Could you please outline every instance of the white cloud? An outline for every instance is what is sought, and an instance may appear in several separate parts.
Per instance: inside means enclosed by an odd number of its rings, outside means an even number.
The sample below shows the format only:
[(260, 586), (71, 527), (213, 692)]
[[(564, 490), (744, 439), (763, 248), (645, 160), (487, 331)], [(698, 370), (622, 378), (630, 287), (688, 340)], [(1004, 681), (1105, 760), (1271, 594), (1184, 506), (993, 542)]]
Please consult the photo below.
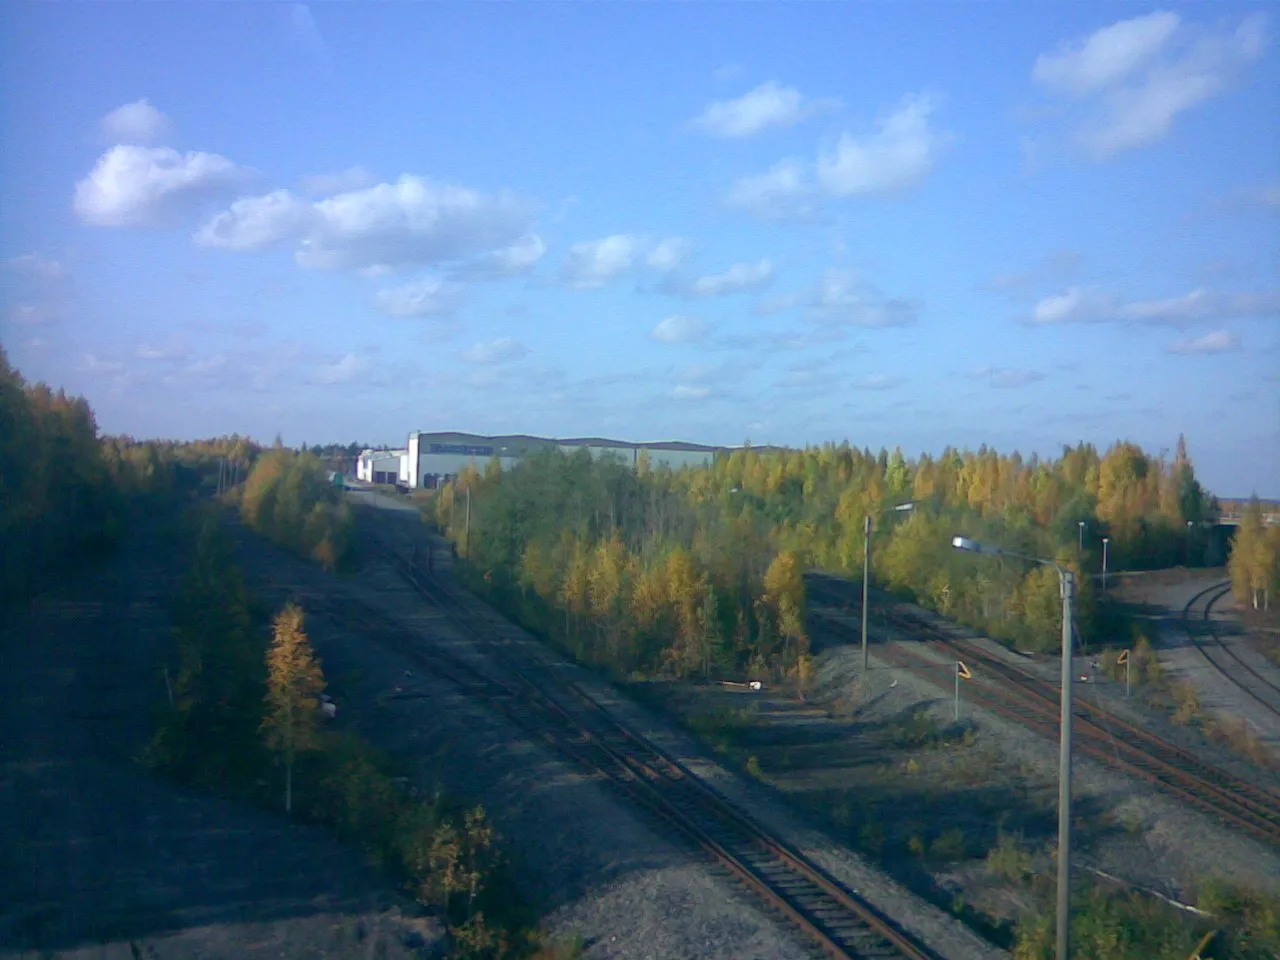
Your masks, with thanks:
[(950, 137), (931, 128), (929, 120), (934, 108), (931, 100), (924, 96), (907, 97), (897, 110), (878, 121), (878, 132), (858, 139), (847, 133), (842, 135), (833, 153), (821, 155), (817, 163), (817, 178), (822, 187), (835, 196), (846, 196), (887, 193), (909, 188), (920, 182), (934, 166)]
[(1033, 325), (1092, 322), (1123, 322), (1180, 327), (1204, 322), (1280, 315), (1280, 291), (1227, 294), (1199, 288), (1181, 296), (1157, 300), (1123, 302), (1115, 295), (1094, 289), (1072, 287), (1064, 293), (1043, 298), (1033, 308), (1028, 322)]
[(1240, 349), (1241, 343), (1239, 336), (1226, 330), (1217, 330), (1196, 338), (1177, 340), (1168, 347), (1170, 353), (1185, 355), (1208, 355), (1235, 351)]
[(767, 259), (762, 259), (755, 264), (741, 263), (735, 264), (722, 274), (701, 276), (688, 285), (687, 294), (694, 297), (705, 297), (727, 295), (761, 289), (772, 281), (775, 272), (772, 262)]
[(153, 360), (174, 360), (185, 359), (188, 353), (185, 342), (180, 337), (174, 337), (163, 342), (154, 344), (147, 342), (139, 344), (135, 351), (135, 355), (140, 359)]
[(183, 370), (183, 374), (188, 377), (194, 377), (208, 380), (215, 378), (227, 368), (229, 360), (224, 354), (218, 354), (213, 356), (194, 361)]
[(463, 266), (456, 272), (458, 277), (473, 280), (500, 279), (519, 276), (529, 273), (546, 253), (546, 243), (536, 234), (529, 234), (509, 246), (492, 251)]
[(578, 243), (571, 246), (566, 256), (563, 272), (564, 281), (576, 289), (597, 288), (631, 269), (634, 257), (639, 253), (642, 241), (637, 237), (621, 234), (616, 234), (598, 240)]
[(1076, 95), (1093, 93), (1123, 79), (1139, 66), (1150, 61), (1168, 42), (1181, 23), (1177, 13), (1158, 11), (1146, 15), (1124, 20), (1098, 30), (1083, 41), (1063, 42), (1054, 54), (1042, 54), (1037, 58), (1033, 71), (1033, 79), (1049, 88)]
[(85, 222), (98, 226), (119, 227), (161, 226), (170, 223), (200, 200), (214, 198), (245, 178), (249, 172), (222, 156), (201, 152), (180, 153), (170, 148), (117, 145), (108, 150), (99, 160), (89, 175), (76, 184), (73, 208)]
[(490, 341), (477, 343), (462, 353), (463, 359), (473, 363), (488, 365), (505, 363), (521, 359), (529, 354), (529, 348), (513, 338), (505, 337)]
[(1252, 13), (1232, 33), (1204, 29), (1184, 23), (1173, 13), (1155, 13), (1119, 22), (1096, 32), (1085, 41), (1062, 46), (1057, 53), (1038, 58), (1032, 77), (1053, 92), (1086, 100), (1089, 114), (1075, 136), (1095, 159), (1104, 159), (1122, 151), (1152, 144), (1168, 136), (1176, 116), (1226, 90), (1243, 69), (1260, 55), (1266, 43), (1266, 16)]
[(651, 338), (659, 342), (671, 344), (696, 342), (705, 338), (708, 332), (708, 326), (703, 320), (693, 317), (682, 315), (673, 315), (665, 318), (654, 327), (650, 334)]
[(679, 266), (687, 256), (691, 246), (688, 240), (673, 237), (662, 240), (649, 251), (646, 261), (649, 266), (659, 271), (669, 271)]
[(985, 366), (972, 371), (970, 375), (973, 379), (986, 380), (991, 387), (1010, 389), (1021, 388), (1043, 380), (1045, 376), (1042, 372), (1030, 369), (1017, 369)]
[(206, 224), (196, 235), (197, 243), (234, 249), (253, 249), (286, 240), (296, 243), (295, 260), (304, 268), (330, 270), (357, 270), (377, 265), (398, 266), (438, 264), (515, 243), (528, 235), (529, 218), (523, 204), (510, 195), (485, 196), (469, 189), (432, 182), (416, 176), (403, 175), (395, 182), (343, 193), (315, 202), (304, 201), (283, 190), (261, 197), (244, 198)]
[(365, 168), (357, 165), (342, 171), (304, 176), (301, 181), (302, 191), (311, 196), (320, 198), (361, 189), (371, 186), (377, 182), (377, 178)]
[(59, 312), (56, 308), (47, 305), (19, 304), (12, 308), (9, 313), (9, 320), (13, 325), (22, 326), (40, 326), (55, 320)]
[(400, 317), (445, 317), (455, 313), (461, 298), (461, 287), (433, 277), (429, 277), (395, 287), (381, 290), (376, 294), (375, 303), (379, 310), (391, 316)]
[(335, 385), (351, 382), (370, 369), (371, 365), (370, 360), (349, 352), (336, 362), (321, 365), (313, 372), (312, 381), (317, 384), (326, 385)]
[(82, 357), (78, 367), (81, 371), (87, 372), (109, 374), (119, 374), (124, 372), (126, 366), (123, 362), (99, 357), (91, 353), (87, 353)]
[(108, 113), (99, 123), (100, 132), (110, 142), (116, 144), (151, 144), (171, 133), (172, 126), (168, 118), (144, 98), (121, 106)]
[(895, 375), (873, 374), (856, 379), (853, 383), (855, 388), (865, 390), (885, 390), (895, 388), (904, 382), (903, 378)]
[(674, 399), (681, 400), (699, 400), (708, 398), (712, 393), (711, 387), (705, 386), (681, 384), (674, 387), (669, 395)]
[(295, 196), (287, 190), (278, 190), (262, 196), (241, 198), (233, 203), (230, 208), (204, 224), (193, 237), (198, 244), (236, 251), (255, 250), (292, 240), (311, 229), (316, 217), (314, 205)]
[(832, 269), (822, 276), (812, 292), (802, 298), (801, 302), (807, 306), (812, 317), (819, 321), (871, 328), (899, 327), (914, 324), (918, 318), (919, 302), (898, 298), (884, 298), (852, 272)]
[(734, 138), (750, 137), (770, 128), (791, 126), (817, 114), (837, 107), (839, 102), (831, 100), (815, 100), (803, 97), (797, 90), (769, 81), (736, 99), (711, 103), (693, 123), (696, 127), (714, 136)]
[(764, 174), (742, 177), (732, 185), (725, 199), (727, 205), (768, 221), (790, 221), (811, 219), (817, 214), (816, 193), (805, 165), (796, 160), (789, 159), (780, 162)]
[(51, 280), (59, 278), (63, 272), (63, 267), (61, 263), (55, 260), (46, 259), (35, 253), (28, 253), (8, 260), (5, 265), (9, 270), (22, 275), (35, 278)]

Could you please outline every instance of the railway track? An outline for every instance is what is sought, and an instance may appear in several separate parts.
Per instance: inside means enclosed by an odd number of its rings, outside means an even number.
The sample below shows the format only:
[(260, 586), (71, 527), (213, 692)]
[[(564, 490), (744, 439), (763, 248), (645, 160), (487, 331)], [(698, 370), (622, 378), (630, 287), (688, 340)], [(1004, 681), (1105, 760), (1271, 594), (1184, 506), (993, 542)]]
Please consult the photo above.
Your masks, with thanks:
[[(1210, 587), (1192, 597), (1185, 606), (1182, 614), (1184, 630), (1191, 642), (1211, 665), (1225, 678), (1274, 715), (1280, 716), (1280, 688), (1246, 661), (1226, 642), (1215, 628), (1211, 608), (1232, 590), (1228, 581)], [(1197, 618), (1194, 608), (1202, 602), (1205, 607)]]
[[(1075, 705), (1074, 742), (1078, 751), (1154, 784), (1167, 793), (1265, 841), (1280, 845), (1280, 796), (1237, 777), (1096, 706), (1076, 700)], [(1045, 681), (992, 654), (973, 642), (952, 636), (931, 624), (884, 608), (879, 612), (893, 628), (927, 640), (931, 646), (968, 665), (975, 676), (965, 695), (968, 700), (1053, 738), (1058, 734), (1059, 694), (1057, 685)], [(879, 647), (876, 655), (937, 683), (940, 664), (897, 645)], [(843, 606), (861, 606), (851, 584), (847, 594), (829, 580), (822, 582), (809, 581), (810, 596)], [(836, 619), (823, 617), (833, 630), (850, 639), (858, 639), (857, 632)]]
[(543, 664), (521, 655), (489, 614), (380, 540), (373, 541), (401, 577), (467, 636), (484, 648), (498, 669), (481, 667), (404, 630), (364, 603), (321, 596), (299, 598), (312, 608), (360, 629), (417, 665), (427, 675), (445, 678), (465, 693), (488, 702), (517, 725), (587, 771), (606, 780), (663, 825), (699, 847), (772, 912), (790, 922), (822, 955), (843, 960), (939, 960), (939, 955), (726, 800), (663, 751), (622, 724), (577, 685), (554, 674)]

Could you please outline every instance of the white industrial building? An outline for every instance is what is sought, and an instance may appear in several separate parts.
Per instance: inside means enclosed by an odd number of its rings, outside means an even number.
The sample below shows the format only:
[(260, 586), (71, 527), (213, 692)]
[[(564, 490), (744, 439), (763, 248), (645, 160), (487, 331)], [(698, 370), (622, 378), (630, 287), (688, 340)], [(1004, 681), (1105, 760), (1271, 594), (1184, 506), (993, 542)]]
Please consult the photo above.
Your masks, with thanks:
[(407, 483), (408, 467), (408, 451), (404, 449), (398, 450), (366, 450), (361, 452), (356, 461), (356, 479), (369, 483), (386, 484)]
[(632, 466), (638, 463), (641, 453), (647, 453), (652, 467), (666, 466), (672, 469), (709, 465), (717, 452), (726, 448), (680, 442), (638, 443), (597, 438), (551, 439), (520, 435), (490, 437), (470, 434), (413, 432), (409, 435), (407, 450), (364, 450), (357, 460), (356, 478), (367, 483), (397, 484), (411, 488), (434, 488), (458, 475), (470, 464), (482, 469), (496, 456), (504, 468), (512, 467), (531, 452), (554, 447), (568, 454), (584, 448), (594, 457), (613, 456)]

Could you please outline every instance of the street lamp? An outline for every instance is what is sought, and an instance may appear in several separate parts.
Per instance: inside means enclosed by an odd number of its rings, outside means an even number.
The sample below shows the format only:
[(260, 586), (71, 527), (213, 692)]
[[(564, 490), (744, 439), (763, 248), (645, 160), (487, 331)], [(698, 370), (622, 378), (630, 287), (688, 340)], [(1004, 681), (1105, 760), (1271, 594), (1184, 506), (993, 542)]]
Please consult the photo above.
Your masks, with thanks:
[(1189, 569), (1191, 565), (1192, 543), (1192, 538), (1194, 521), (1189, 520), (1185, 522), (1187, 526), (1186, 551), (1186, 565)]
[(1081, 520), (1078, 523), (1079, 538), (1078, 543), (1078, 555), (1083, 555), (1083, 540), (1085, 525), (1085, 521)]
[(1102, 588), (1104, 593), (1106, 592), (1107, 584), (1108, 550), (1109, 537), (1102, 537), (1103, 550), (1102, 561)]
[(1015, 558), (1055, 569), (1059, 575), (1062, 601), (1062, 647), (1059, 780), (1057, 906), (1056, 952), (1057, 960), (1068, 960), (1070, 909), (1071, 753), (1072, 701), (1072, 631), (1075, 578), (1071, 571), (1052, 561), (1023, 555), (986, 545), (962, 536), (952, 538), (952, 546), (957, 550)]
[[(862, 665), (863, 677), (869, 670), (868, 625), (870, 557), (871, 549), (871, 536), (873, 525), (873, 517), (869, 514), (865, 517), (864, 528), (864, 573), (862, 587), (862, 607), (861, 630)], [(907, 501), (892, 508), (894, 512), (909, 512), (914, 508), (916, 501)]]

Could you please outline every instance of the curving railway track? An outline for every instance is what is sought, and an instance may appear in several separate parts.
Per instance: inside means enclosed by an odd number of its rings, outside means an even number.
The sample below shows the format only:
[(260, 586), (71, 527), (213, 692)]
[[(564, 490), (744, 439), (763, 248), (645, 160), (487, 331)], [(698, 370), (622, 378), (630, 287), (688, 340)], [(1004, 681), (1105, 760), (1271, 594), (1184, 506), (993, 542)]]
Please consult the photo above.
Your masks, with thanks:
[[(1211, 586), (1192, 597), (1185, 606), (1182, 614), (1184, 631), (1191, 642), (1216, 671), (1271, 713), (1280, 717), (1280, 687), (1256, 669), (1238, 654), (1232, 645), (1226, 643), (1215, 626), (1212, 617), (1212, 607), (1232, 591), (1228, 581)], [(1194, 608), (1202, 604), (1203, 608), (1197, 617)]]
[(679, 833), (707, 854), (770, 911), (790, 922), (822, 955), (843, 960), (938, 960), (939, 955), (730, 803), (659, 748), (621, 724), (581, 688), (534, 659), (522, 656), (484, 609), (453, 590), (381, 540), (372, 542), (392, 564), (399, 576), (488, 654), (485, 669), (405, 630), (364, 603), (321, 595), (300, 597), (311, 608), (358, 629), (417, 665), (425, 674), (446, 679), (466, 694), (486, 701), (521, 728), (585, 770), (604, 779), (660, 822), (667, 831)]
[[(1163, 791), (1265, 841), (1280, 845), (1280, 796), (1241, 779), (1095, 705), (1076, 701), (1073, 730), (1077, 751), (1154, 784)], [(977, 644), (952, 635), (925, 621), (883, 608), (879, 612), (890, 626), (909, 636), (926, 639), (931, 647), (967, 664), (975, 676), (966, 693), (966, 699), (1046, 735), (1058, 736), (1059, 688), (998, 657)], [(939, 679), (939, 663), (896, 644), (877, 647), (877, 656), (936, 683)], [(841, 606), (860, 606), (853, 583), (845, 593), (840, 581), (810, 579), (809, 592), (814, 599)], [(858, 639), (858, 632), (830, 616), (823, 619), (833, 631), (848, 639)]]

